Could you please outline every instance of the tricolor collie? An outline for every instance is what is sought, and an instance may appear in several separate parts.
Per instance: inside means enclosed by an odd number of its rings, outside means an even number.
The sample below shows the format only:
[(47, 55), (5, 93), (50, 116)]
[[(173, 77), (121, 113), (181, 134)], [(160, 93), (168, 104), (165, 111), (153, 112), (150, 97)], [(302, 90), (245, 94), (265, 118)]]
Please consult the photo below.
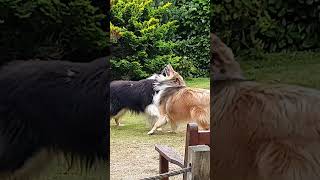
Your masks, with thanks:
[(177, 125), (180, 123), (196, 122), (202, 129), (209, 129), (210, 123), (210, 91), (205, 89), (188, 88), (185, 83), (182, 77), (176, 72), (174, 70), (170, 64), (165, 69), (166, 76), (156, 82), (154, 88), (158, 93), (154, 97), (153, 102), (159, 109), (160, 115), (158, 119), (153, 127), (148, 133), (150, 135), (154, 133), (156, 129), (161, 127), (169, 122), (173, 131), (177, 130)]
[(153, 87), (154, 83), (156, 83), (159, 79), (163, 79), (164, 76), (161, 74), (155, 74), (151, 76), (151, 77), (137, 81), (132, 81), (118, 80), (110, 82), (110, 110), (111, 118), (115, 119), (116, 125), (119, 126), (121, 125), (119, 120), (125, 112), (130, 111), (136, 113), (144, 113), (148, 115), (148, 119), (153, 126), (153, 120), (159, 116), (159, 112), (157, 107), (153, 103), (152, 105), (153, 100), (153, 96), (154, 96), (156, 92)]

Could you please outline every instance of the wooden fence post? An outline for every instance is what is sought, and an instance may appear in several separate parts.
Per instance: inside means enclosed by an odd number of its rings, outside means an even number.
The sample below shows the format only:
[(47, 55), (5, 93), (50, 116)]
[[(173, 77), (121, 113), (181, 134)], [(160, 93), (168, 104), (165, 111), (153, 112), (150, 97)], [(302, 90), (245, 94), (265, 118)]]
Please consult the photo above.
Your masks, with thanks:
[[(165, 173), (167, 173), (169, 170), (169, 163), (164, 157), (160, 155), (159, 159), (160, 157), (159, 170), (160, 174)], [(169, 178), (162, 178), (162, 180), (169, 180)]]
[(187, 173), (187, 180), (210, 180), (210, 147), (206, 145), (199, 145), (195, 146), (189, 146), (188, 153), (188, 164), (191, 164), (192, 167), (191, 172)]

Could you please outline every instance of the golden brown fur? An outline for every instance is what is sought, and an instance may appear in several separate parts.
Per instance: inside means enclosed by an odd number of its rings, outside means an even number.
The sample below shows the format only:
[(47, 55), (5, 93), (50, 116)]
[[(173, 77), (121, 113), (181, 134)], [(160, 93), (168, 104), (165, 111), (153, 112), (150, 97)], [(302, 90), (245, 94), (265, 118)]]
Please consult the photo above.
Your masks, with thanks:
[(201, 89), (183, 88), (178, 90), (175, 94), (168, 98), (167, 101), (160, 104), (160, 114), (166, 114), (170, 120), (170, 124), (176, 124), (180, 122), (191, 122), (196, 121), (201, 127), (205, 129), (209, 129), (210, 96), (210, 90)]
[(182, 77), (178, 73), (174, 72), (168, 78), (177, 84), (183, 84), (179, 86), (167, 86), (170, 83), (165, 82), (161, 85), (166, 86), (165, 88), (159, 92), (159, 103), (155, 102), (159, 108), (160, 114), (160, 118), (155, 124), (152, 130), (147, 134), (152, 134), (156, 129), (169, 122), (172, 128), (172, 130), (176, 130), (177, 124), (181, 123), (196, 122), (201, 128), (205, 129), (209, 129), (210, 119), (210, 91), (205, 89), (201, 89), (191, 88), (186, 87)]
[[(320, 179), (320, 94), (318, 90), (295, 86), (272, 84), (266, 84), (244, 80), (244, 78), (237, 78), (233, 77), (216, 80), (213, 82), (211, 87), (213, 91), (211, 104), (212, 144), (211, 159), (212, 179), (227, 180), (315, 180)], [(216, 51), (213, 47), (212, 60), (218, 62), (219, 66), (215, 62), (214, 65), (213, 77), (221, 72), (219, 68), (224, 67), (224, 61), (221, 57), (226, 56)], [(223, 47), (222, 41), (212, 41), (212, 46), (216, 46)], [(230, 63), (236, 62), (233, 58)], [(239, 77), (243, 76), (238, 73)], [(240, 68), (237, 72), (241, 72)]]

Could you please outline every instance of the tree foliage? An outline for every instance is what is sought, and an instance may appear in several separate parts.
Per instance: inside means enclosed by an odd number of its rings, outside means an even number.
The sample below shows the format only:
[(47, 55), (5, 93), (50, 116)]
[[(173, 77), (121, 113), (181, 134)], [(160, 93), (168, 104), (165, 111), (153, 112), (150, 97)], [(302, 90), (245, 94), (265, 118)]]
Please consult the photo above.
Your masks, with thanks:
[(207, 76), (209, 71), (210, 57), (209, 58), (210, 44), (210, 36), (209, 38), (210, 30), (210, 0), (181, 0), (176, 2), (173, 12), (174, 19), (178, 20), (179, 24), (176, 34), (175, 38), (176, 38), (177, 47), (176, 49), (178, 53), (177, 54), (181, 56), (185, 56), (195, 66), (197, 70), (195, 76)]
[(219, 32), (221, 37), (236, 51), (243, 49), (250, 49), (247, 52), (254, 54), (258, 54), (262, 52), (282, 52), (289, 51), (312, 50), (318, 49), (320, 46), (320, 2), (313, 0), (259, 0), (255, 1), (245, 0), (230, 0), (216, 1), (216, 0), (211, 3), (212, 13), (211, 30), (214, 32)]
[[(205, 16), (206, 13), (210, 13), (210, 5), (208, 0), (202, 2), (207, 2), (207, 8), (200, 9), (201, 4), (195, 5), (200, 0), (193, 0), (192, 3), (172, 1), (134, 0), (113, 0), (111, 8), (111, 41), (116, 50), (114, 54), (115, 57), (111, 60), (112, 70), (114, 78), (139, 79), (147, 77), (153, 73), (158, 72), (163, 68), (165, 64), (170, 63), (176, 69), (186, 77), (204, 75), (208, 71), (209, 33), (209, 16)], [(203, 21), (198, 19), (207, 19), (207, 30), (203, 28)], [(199, 8), (200, 13), (196, 11), (195, 7)], [(197, 15), (196, 19), (192, 15)], [(195, 23), (192, 21), (200, 21)], [(199, 27), (200, 23), (202, 27)]]

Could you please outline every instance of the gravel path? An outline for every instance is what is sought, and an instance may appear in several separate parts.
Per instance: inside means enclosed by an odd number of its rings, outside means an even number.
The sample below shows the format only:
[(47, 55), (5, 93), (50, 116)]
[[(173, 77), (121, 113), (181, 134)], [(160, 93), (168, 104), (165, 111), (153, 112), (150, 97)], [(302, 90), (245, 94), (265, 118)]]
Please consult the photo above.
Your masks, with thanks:
[[(160, 137), (155, 137), (160, 135), (152, 135), (156, 140), (146, 141), (144, 137), (140, 139), (135, 137), (129, 138), (116, 138), (115, 136), (111, 136), (110, 159), (111, 180), (129, 180), (138, 179), (150, 176), (158, 175), (159, 163), (159, 155), (155, 148), (155, 144), (160, 144), (167, 145), (174, 148), (178, 152), (182, 155), (184, 154), (184, 134), (180, 133), (179, 137), (174, 137), (175, 140), (172, 143), (172, 140), (164, 134)], [(182, 175), (179, 175), (169, 179), (182, 180)], [(179, 167), (174, 165), (170, 165), (170, 170), (179, 169)], [(113, 131), (117, 131), (117, 129), (112, 129)], [(114, 133), (117, 134), (117, 132)]]

